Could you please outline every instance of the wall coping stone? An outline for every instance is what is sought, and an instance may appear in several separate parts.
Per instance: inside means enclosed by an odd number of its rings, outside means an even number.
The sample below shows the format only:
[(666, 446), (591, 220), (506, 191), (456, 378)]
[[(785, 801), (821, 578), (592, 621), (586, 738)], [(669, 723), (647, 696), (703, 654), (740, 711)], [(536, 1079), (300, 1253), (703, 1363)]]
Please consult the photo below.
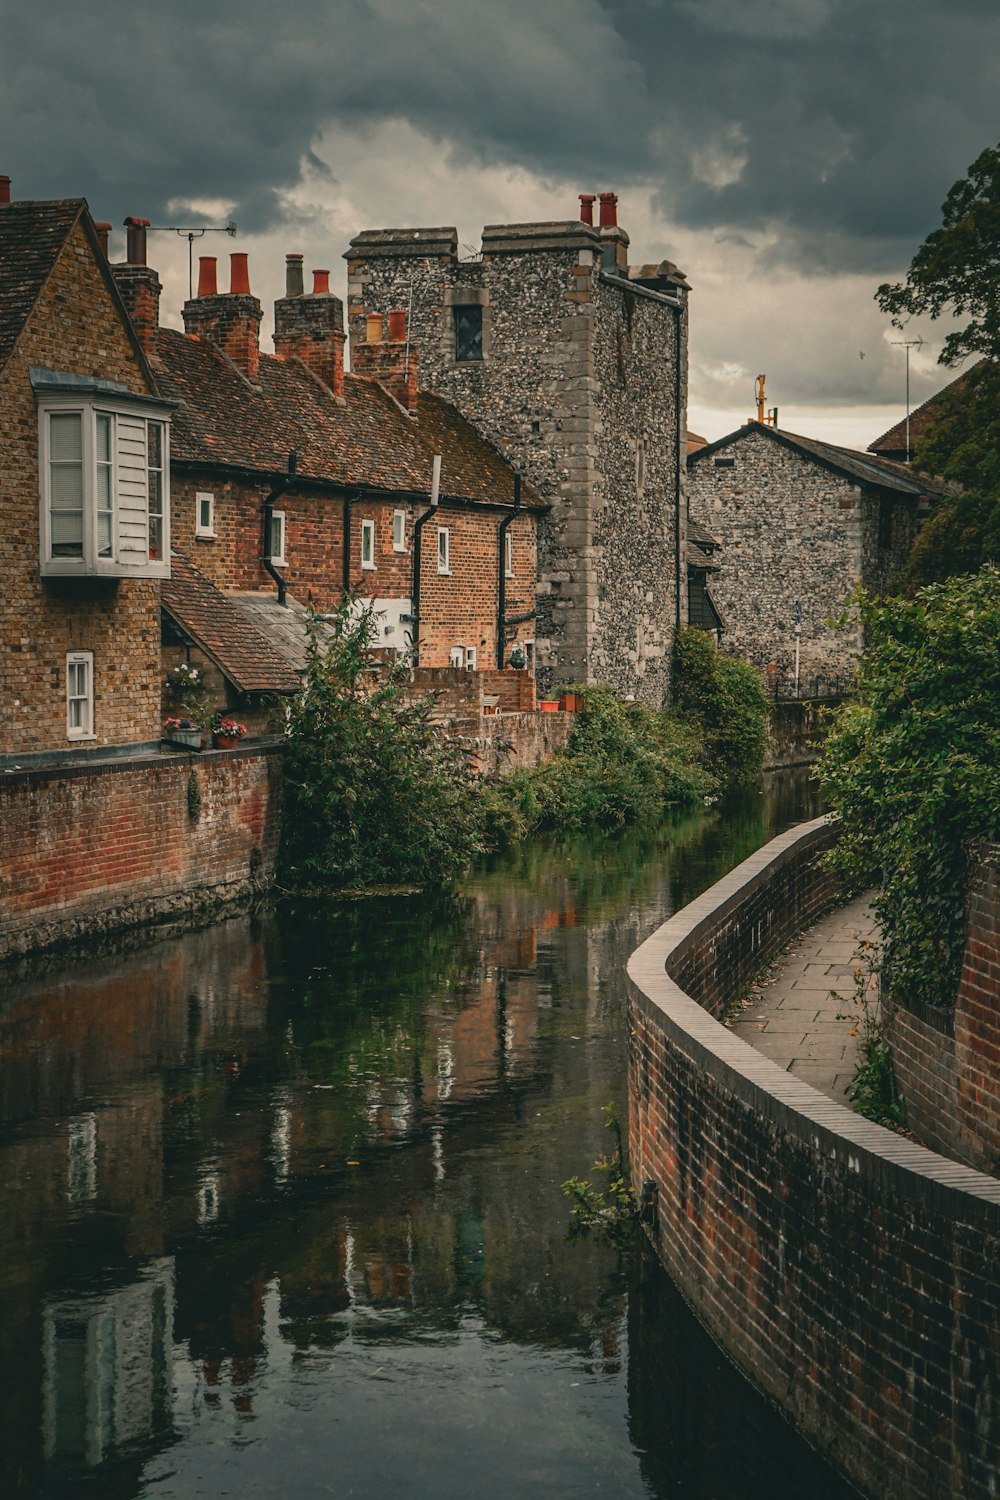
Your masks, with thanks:
[(148, 745), (123, 747), (104, 751), (100, 757), (85, 758), (72, 754), (45, 754), (29, 765), (25, 764), (26, 757), (9, 768), (0, 768), (0, 787), (22, 785), (35, 781), (39, 783), (136, 771), (146, 771), (159, 765), (177, 763), (185, 760), (195, 763), (224, 758), (237, 758), (258, 755), (271, 755), (283, 749), (284, 741), (280, 736), (244, 741), (230, 750), (186, 751), (182, 749), (161, 750), (159, 740)]
[(804, 1081), (797, 1080), (731, 1032), (681, 989), (670, 973), (689, 948), (741, 904), (783, 864), (829, 845), (832, 819), (830, 814), (789, 830), (768, 843), (660, 927), (631, 955), (626, 968), (632, 995), (650, 1017), (657, 1015), (675, 1045), (732, 1093), (782, 1129), (811, 1142), (814, 1150), (845, 1163), (849, 1170), (876, 1178), (889, 1190), (995, 1232), (1000, 1230), (1000, 1181), (900, 1137), (832, 1101)]

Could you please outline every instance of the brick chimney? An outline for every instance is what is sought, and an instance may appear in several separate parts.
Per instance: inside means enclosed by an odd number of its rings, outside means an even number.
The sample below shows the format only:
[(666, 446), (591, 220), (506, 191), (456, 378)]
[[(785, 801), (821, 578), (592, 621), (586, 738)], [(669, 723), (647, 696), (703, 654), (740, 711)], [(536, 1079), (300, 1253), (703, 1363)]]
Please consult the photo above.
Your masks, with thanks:
[(598, 195), (599, 207), (599, 231), (602, 243), (602, 266), (605, 270), (624, 277), (628, 277), (628, 248), (630, 241), (628, 234), (618, 223), (618, 195), (612, 192), (602, 192)]
[(9, 175), (4, 174), (0, 174), (0, 206), (5, 206), (10, 204), (11, 200), (11, 179)]
[(352, 343), (352, 373), (362, 378), (379, 381), (405, 409), (412, 413), (416, 410), (418, 361), (416, 347), (407, 343), (407, 313), (402, 310), (391, 310), (388, 315), (388, 337), (378, 314), (368, 314), (366, 318), (366, 338), (364, 342)]
[(225, 294), (215, 291), (215, 257), (200, 257), (198, 297), (184, 302), (182, 312), (186, 333), (210, 342), (223, 351), (252, 382), (258, 380), (260, 358), (259, 337), (262, 314), (261, 302), (250, 292), (247, 253), (231, 253), (230, 292)]
[[(146, 231), (150, 221), (130, 216), (123, 221), (127, 232), (127, 260), (111, 267), (120, 294), (125, 304), (129, 317), (143, 350), (148, 354), (154, 352), (156, 337), (159, 326), (159, 305), (162, 288), (157, 272), (146, 264)], [(98, 237), (105, 248), (107, 243), (106, 232), (102, 234), (102, 226), (97, 226)]]
[(302, 256), (292, 253), (286, 257), (286, 295), (274, 303), (274, 343), (277, 356), (283, 359), (298, 358), (340, 399), (344, 394), (344, 348), (346, 340), (342, 300), (329, 292), (329, 270), (313, 271), (314, 286), (311, 294), (304, 294)]

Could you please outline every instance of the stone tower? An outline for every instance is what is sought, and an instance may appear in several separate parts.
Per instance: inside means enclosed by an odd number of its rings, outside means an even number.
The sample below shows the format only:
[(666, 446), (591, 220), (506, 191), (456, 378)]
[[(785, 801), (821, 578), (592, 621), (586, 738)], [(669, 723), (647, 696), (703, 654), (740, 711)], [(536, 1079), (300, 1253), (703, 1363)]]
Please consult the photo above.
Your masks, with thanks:
[(410, 337), (419, 351), (421, 385), (448, 398), (494, 442), (553, 507), (540, 537), (535, 630), (536, 665), (541, 686), (574, 681), (609, 683), (619, 692), (658, 705), (668, 685), (670, 648), (676, 623), (686, 617), (683, 481), (686, 436), (687, 282), (671, 263), (629, 269), (627, 233), (616, 224), (616, 196), (601, 194), (601, 224), (593, 225), (593, 196), (583, 195), (581, 220), (485, 227), (480, 255), (461, 260), (455, 228), (365, 230), (347, 251), (349, 333), (352, 352), (365, 342), (367, 315), (408, 310)]

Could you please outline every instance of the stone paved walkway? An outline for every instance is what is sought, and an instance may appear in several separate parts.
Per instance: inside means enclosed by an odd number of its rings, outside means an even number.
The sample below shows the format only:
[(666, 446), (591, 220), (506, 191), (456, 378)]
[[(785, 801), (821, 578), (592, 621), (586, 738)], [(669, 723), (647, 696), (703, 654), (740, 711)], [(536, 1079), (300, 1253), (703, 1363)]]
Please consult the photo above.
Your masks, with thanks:
[(798, 937), (753, 992), (755, 998), (743, 1008), (732, 1026), (733, 1032), (796, 1077), (849, 1108), (844, 1092), (857, 1067), (858, 1039), (851, 1034), (856, 1018), (855, 956), (860, 942), (876, 930), (868, 898), (863, 896), (834, 911)]

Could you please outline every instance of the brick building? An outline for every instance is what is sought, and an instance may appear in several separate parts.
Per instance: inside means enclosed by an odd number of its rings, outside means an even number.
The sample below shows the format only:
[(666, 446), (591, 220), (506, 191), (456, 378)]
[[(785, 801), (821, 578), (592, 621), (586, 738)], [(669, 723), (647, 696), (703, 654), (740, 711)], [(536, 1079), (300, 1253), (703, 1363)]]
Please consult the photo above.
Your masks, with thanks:
[(349, 322), (352, 368), (365, 361), (369, 327), (394, 309), (410, 308), (413, 339), (420, 346), (420, 381), (463, 411), (525, 474), (552, 510), (541, 527), (537, 592), (537, 661), (542, 681), (597, 680), (657, 704), (668, 686), (670, 649), (675, 627), (686, 616), (685, 515), (681, 497), (686, 436), (687, 282), (672, 263), (628, 267), (628, 235), (618, 226), (615, 194), (601, 194), (600, 224), (593, 225), (593, 195), (581, 195), (581, 220), (486, 227), (479, 256), (461, 261), (455, 228), (371, 230), (357, 235), (349, 248)]
[(711, 597), (724, 624), (726, 647), (763, 669), (773, 664), (784, 673), (794, 664), (796, 602), (801, 610), (800, 660), (802, 674), (837, 676), (848, 674), (861, 643), (859, 626), (838, 629), (831, 623), (856, 583), (877, 594), (905, 561), (920, 520), (943, 487), (899, 465), (872, 456), (798, 437), (755, 421), (689, 455), (687, 489), (692, 522), (707, 530), (722, 549), (722, 567), (712, 578)]
[[(233, 255), (229, 292), (218, 292), (215, 258), (203, 257), (197, 296), (184, 304), (185, 333), (158, 327), (159, 279), (143, 262), (116, 268), (157, 380), (178, 402), (171, 449), (175, 541), (199, 576), (251, 606), (259, 625), (265, 604), (274, 619), (284, 598), (329, 612), (350, 592), (372, 603), (379, 616), (377, 648), (407, 650), (416, 643), (420, 666), (496, 667), (505, 663), (515, 642), (530, 647), (534, 634), (535, 533), (541, 502), (504, 457), (446, 401), (417, 391), (419, 353), (398, 316), (374, 327), (351, 375), (344, 372), (343, 303), (328, 290), (328, 272), (316, 272), (313, 292), (303, 291), (301, 256), (288, 256), (286, 296), (275, 304), (275, 355), (260, 351), (261, 303), (251, 294), (246, 255)], [(440, 457), (439, 481), (433, 495), (436, 456)]]
[(164, 400), (128, 317), (85, 201), (10, 202), (9, 179), (0, 178), (0, 507), (4, 520), (0, 600), (0, 765), (42, 753), (75, 753), (158, 744), (160, 726), (159, 581), (169, 575), (169, 432), (174, 403)]

